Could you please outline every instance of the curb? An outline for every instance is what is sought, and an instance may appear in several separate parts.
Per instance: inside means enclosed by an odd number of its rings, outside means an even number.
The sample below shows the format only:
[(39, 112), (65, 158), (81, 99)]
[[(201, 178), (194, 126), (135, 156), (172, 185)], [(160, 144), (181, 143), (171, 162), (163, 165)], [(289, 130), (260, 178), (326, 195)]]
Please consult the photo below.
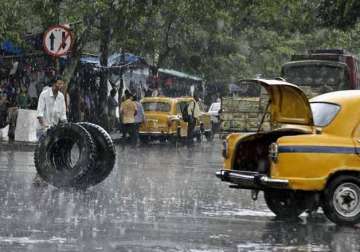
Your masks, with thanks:
[[(6, 141), (1, 141), (0, 139), (0, 151), (34, 151), (36, 147), (37, 143), (38, 142), (26, 142), (14, 141), (10, 142)], [(123, 142), (124, 140), (120, 138), (112, 138), (114, 144), (118, 144)]]
[(10, 142), (0, 141), (0, 150), (3, 151), (34, 151), (37, 144), (38, 143), (28, 142)]

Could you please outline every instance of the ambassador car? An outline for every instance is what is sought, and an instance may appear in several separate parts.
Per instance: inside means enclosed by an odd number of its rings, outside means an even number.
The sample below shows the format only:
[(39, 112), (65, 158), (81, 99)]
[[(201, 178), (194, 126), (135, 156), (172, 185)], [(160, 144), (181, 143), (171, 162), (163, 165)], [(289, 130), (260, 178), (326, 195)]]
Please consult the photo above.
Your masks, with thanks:
[(309, 101), (301, 90), (295, 85), (279, 80), (269, 80), (258, 79), (246, 81), (254, 84), (258, 84), (265, 88), (270, 96), (268, 110), (273, 128), (267, 132), (260, 131), (246, 135), (237, 133), (228, 135), (224, 144), (223, 154), (224, 158), (224, 167), (215, 174), (223, 181), (229, 183), (235, 188), (252, 190), (252, 196), (255, 201), (258, 191), (263, 191), (266, 204), (275, 215), (285, 218), (296, 217), (307, 210), (311, 211), (321, 207), (328, 218), (333, 222), (344, 225), (352, 225), (360, 222), (360, 90), (339, 91), (324, 94), (313, 98)]
[[(196, 101), (191, 97), (180, 97), (176, 98), (166, 97), (159, 96), (161, 97), (146, 97), (141, 100), (144, 109), (145, 117), (145, 121), (140, 125), (139, 134), (140, 140), (145, 143), (152, 140), (159, 140), (162, 142), (169, 141), (174, 143), (179, 140), (187, 138), (188, 123), (183, 121), (182, 115), (187, 104)], [(203, 134), (210, 142), (213, 138), (210, 115), (204, 111), (201, 104), (200, 105), (201, 114), (199, 121), (198, 121), (194, 130), (194, 136), (199, 141), (201, 141)]]

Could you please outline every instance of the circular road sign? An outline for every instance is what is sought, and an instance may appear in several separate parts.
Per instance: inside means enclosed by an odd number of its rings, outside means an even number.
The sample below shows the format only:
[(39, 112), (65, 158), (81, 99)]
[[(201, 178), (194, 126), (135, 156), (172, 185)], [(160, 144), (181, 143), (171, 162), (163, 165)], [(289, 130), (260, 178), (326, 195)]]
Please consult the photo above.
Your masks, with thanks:
[(43, 39), (43, 46), (46, 53), (50, 55), (55, 57), (59, 57), (64, 55), (68, 53), (72, 46), (73, 40), (73, 36), (71, 32), (67, 27), (60, 25), (56, 25), (51, 27), (45, 32)]

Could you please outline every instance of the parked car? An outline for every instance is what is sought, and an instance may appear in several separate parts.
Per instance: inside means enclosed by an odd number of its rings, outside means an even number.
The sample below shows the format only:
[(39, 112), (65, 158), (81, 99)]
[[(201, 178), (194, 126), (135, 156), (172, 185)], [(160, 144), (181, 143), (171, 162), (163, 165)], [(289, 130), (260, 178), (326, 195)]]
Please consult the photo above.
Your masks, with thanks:
[(360, 222), (360, 90), (342, 91), (333, 92), (314, 97), (309, 101), (301, 90), (295, 85), (279, 80), (268, 80), (258, 79), (249, 81), (255, 84), (260, 84), (268, 91), (270, 98), (269, 111), (271, 115), (271, 123), (277, 126), (268, 132), (260, 132), (249, 134), (231, 134), (227, 136), (223, 149), (224, 167), (215, 174), (223, 181), (231, 183), (235, 188), (252, 190), (252, 197), (256, 200), (259, 191), (263, 191), (266, 204), (278, 217), (297, 217), (306, 210), (315, 210), (320, 206), (328, 218), (333, 222), (344, 225), (352, 225)]
[[(142, 142), (147, 142), (151, 140), (155, 140), (175, 142), (179, 140), (187, 138), (187, 128), (188, 124), (182, 118), (182, 113), (187, 104), (195, 100), (191, 97), (180, 97), (176, 98), (164, 97), (146, 97), (140, 101), (143, 105), (145, 116), (145, 122), (141, 124), (139, 131), (139, 137)], [(208, 140), (212, 140), (213, 136), (211, 125), (210, 115), (204, 111), (200, 103), (201, 116), (199, 121), (198, 121), (194, 130), (194, 135), (200, 142), (203, 134)]]
[(221, 108), (221, 103), (219, 102), (215, 102), (210, 105), (208, 112), (209, 113), (211, 117), (211, 121), (213, 130), (213, 132), (217, 132), (219, 128), (220, 122), (220, 116), (219, 112)]
[(214, 123), (219, 123), (219, 111), (221, 108), (221, 103), (219, 102), (214, 102), (216, 103), (212, 103), (208, 111), (208, 112), (211, 116), (211, 121)]

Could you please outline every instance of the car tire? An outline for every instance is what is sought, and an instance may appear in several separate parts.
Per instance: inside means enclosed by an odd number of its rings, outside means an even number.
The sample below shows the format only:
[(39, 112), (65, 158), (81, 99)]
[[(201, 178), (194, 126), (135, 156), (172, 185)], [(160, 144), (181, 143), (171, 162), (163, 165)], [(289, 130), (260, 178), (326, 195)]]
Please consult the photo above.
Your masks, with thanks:
[(264, 198), (266, 203), (268, 207), (277, 217), (287, 219), (292, 219), (296, 218), (306, 210), (305, 201), (306, 200), (296, 195), (295, 192), (284, 190), (265, 190), (264, 193)]
[(149, 142), (149, 138), (150, 137), (141, 135), (140, 134), (139, 139), (142, 144), (148, 144)]
[[(95, 168), (97, 154), (96, 153), (96, 146), (89, 132), (82, 126), (72, 123), (65, 123), (50, 128), (45, 135), (40, 138), (34, 154), (34, 161), (37, 172), (42, 179), (48, 183), (60, 188), (67, 187), (79, 187), (80, 183), (84, 177)], [(71, 152), (71, 148), (77, 143), (80, 153), (77, 161), (73, 166), (70, 162), (69, 155)]]
[(350, 226), (354, 225), (360, 222), (360, 178), (358, 177), (347, 175), (340, 175), (329, 182), (327, 187), (324, 191), (322, 207), (326, 216), (332, 221), (337, 224), (341, 225)]
[(196, 134), (196, 139), (198, 143), (201, 143), (202, 139), (202, 136), (200, 132)]
[(108, 177), (113, 169), (115, 163), (116, 153), (115, 147), (112, 140), (110, 136), (103, 128), (98, 125), (86, 122), (81, 122), (77, 124), (82, 126), (90, 133), (96, 146), (97, 157), (94, 169), (90, 172), (82, 179), (81, 184), (86, 187), (95, 185), (101, 182)]
[(207, 141), (212, 142), (214, 138), (214, 136), (213, 131), (207, 131), (206, 133), (205, 131), (205, 136), (207, 140)]
[(175, 135), (170, 136), (168, 137), (168, 141), (172, 144), (176, 144), (178, 140), (178, 137)]

